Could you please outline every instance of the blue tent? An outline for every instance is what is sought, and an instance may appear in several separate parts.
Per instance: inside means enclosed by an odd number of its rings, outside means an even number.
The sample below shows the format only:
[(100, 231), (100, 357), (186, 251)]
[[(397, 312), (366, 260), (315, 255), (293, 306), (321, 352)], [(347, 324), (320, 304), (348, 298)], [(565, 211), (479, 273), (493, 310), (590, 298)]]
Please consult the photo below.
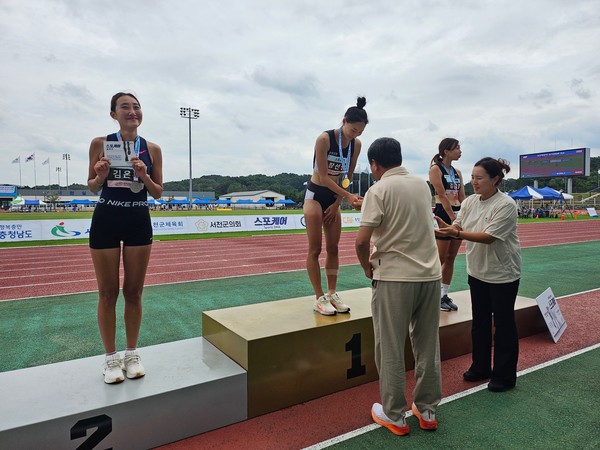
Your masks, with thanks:
[(67, 204), (72, 206), (77, 205), (86, 205), (90, 206), (95, 204), (96, 203), (89, 199), (74, 199), (70, 201)]
[(542, 199), (544, 198), (543, 194), (539, 193), (537, 190), (532, 187), (528, 186), (524, 186), (518, 190), (507, 194), (515, 200), (521, 200)]
[(551, 188), (546, 186), (547, 187), (535, 189), (543, 195), (543, 199), (546, 200), (557, 200), (561, 198), (561, 193)]
[(290, 199), (281, 199), (276, 202), (276, 203), (281, 204), (295, 204), (297, 203)]
[(47, 204), (44, 201), (40, 200), (25, 200), (24, 205), (27, 206), (43, 206)]
[(545, 187), (539, 190), (542, 190), (552, 192), (559, 196), (558, 198), (561, 198), (565, 200), (573, 200), (573, 195), (564, 192), (558, 191), (548, 186)]
[(204, 205), (209, 204), (215, 200), (214, 198), (208, 198), (194, 197), (195, 201), (194, 199), (193, 204), (200, 204)]
[(187, 199), (173, 199), (168, 202), (168, 203), (172, 205), (186, 205), (189, 203)]

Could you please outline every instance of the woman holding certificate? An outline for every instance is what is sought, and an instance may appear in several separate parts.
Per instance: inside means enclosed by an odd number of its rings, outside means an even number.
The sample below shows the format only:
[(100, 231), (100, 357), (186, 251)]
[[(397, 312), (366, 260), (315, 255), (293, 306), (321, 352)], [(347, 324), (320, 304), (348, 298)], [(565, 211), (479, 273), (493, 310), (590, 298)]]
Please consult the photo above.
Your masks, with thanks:
[[(351, 310), (342, 300), (336, 291), (339, 264), (338, 253), (338, 246), (341, 234), (341, 222), (340, 205), (343, 198), (347, 198), (353, 207), (360, 206), (360, 197), (347, 192), (361, 148), (360, 136), (368, 123), (367, 113), (364, 109), (366, 102), (365, 97), (358, 97), (356, 106), (348, 108), (339, 128), (323, 132), (316, 140), (313, 162), (313, 174), (307, 186), (303, 208), (308, 240), (307, 272), (315, 293), (313, 310), (324, 315), (333, 315), (337, 313), (346, 313)], [(325, 273), (327, 281), (327, 292), (322, 287), (319, 259), (322, 247), (322, 235), (324, 234), (327, 254), (325, 262)]]
[[(104, 137), (94, 138), (90, 144), (88, 186), (92, 192), (101, 192), (99, 201), (94, 211), (90, 230), (89, 243), (99, 289), (98, 324), (106, 354), (103, 372), (105, 383), (117, 383), (124, 380), (123, 369), (129, 379), (143, 377), (145, 373), (137, 348), (142, 315), (142, 294), (146, 272), (151, 252), (152, 230), (147, 200), (147, 194), (160, 199), (163, 190), (162, 167), (162, 154), (159, 146), (146, 140), (138, 135), (138, 128), (142, 121), (142, 111), (138, 100), (133, 94), (119, 92), (112, 97), (110, 116), (119, 123), (119, 131)], [(125, 302), (124, 315), (126, 339), (126, 349), (122, 360), (116, 348), (116, 305), (120, 287), (119, 269), (122, 254), (124, 277), (122, 290)]]

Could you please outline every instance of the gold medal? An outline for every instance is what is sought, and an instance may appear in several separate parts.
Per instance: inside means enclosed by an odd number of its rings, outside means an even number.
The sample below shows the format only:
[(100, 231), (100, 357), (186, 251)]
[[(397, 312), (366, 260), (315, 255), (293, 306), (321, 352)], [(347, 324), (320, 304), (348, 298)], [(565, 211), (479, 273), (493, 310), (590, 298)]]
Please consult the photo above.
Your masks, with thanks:
[(341, 186), (345, 189), (349, 187), (350, 183), (349, 178), (348, 180), (347, 175), (342, 181)]

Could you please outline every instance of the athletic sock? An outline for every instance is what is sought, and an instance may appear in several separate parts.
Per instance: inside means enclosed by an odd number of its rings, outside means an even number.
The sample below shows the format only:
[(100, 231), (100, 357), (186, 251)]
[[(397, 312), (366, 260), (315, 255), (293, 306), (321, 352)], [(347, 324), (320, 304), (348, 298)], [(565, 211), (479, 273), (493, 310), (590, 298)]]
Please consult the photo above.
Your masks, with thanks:
[(441, 297), (448, 295), (449, 287), (451, 285), (447, 284), (443, 284), (442, 282), (441, 287)]

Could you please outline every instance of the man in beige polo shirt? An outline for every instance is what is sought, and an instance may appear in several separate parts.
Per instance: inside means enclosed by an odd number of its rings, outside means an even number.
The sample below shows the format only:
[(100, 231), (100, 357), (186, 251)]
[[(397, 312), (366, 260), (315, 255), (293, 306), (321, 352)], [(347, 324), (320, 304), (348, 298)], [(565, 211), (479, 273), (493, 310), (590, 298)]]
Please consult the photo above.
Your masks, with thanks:
[[(356, 253), (366, 276), (372, 280), (372, 311), (375, 339), (375, 362), (379, 373), (382, 404), (374, 403), (371, 413), (374, 421), (398, 435), (407, 435), (410, 430), (405, 418), (407, 407), (405, 395), (405, 341), (409, 331), (414, 356), (416, 384), (414, 389), (412, 410), (422, 429), (437, 430), (435, 411), (441, 399), (441, 375), (439, 345), (439, 298), (441, 269), (434, 235), (430, 189), (424, 180), (411, 174), (403, 167), (400, 143), (393, 138), (380, 138), (373, 142), (367, 154), (373, 175), (379, 181), (367, 191), (362, 206), (362, 217), (356, 243)], [(370, 241), (374, 249), (370, 255)]]

